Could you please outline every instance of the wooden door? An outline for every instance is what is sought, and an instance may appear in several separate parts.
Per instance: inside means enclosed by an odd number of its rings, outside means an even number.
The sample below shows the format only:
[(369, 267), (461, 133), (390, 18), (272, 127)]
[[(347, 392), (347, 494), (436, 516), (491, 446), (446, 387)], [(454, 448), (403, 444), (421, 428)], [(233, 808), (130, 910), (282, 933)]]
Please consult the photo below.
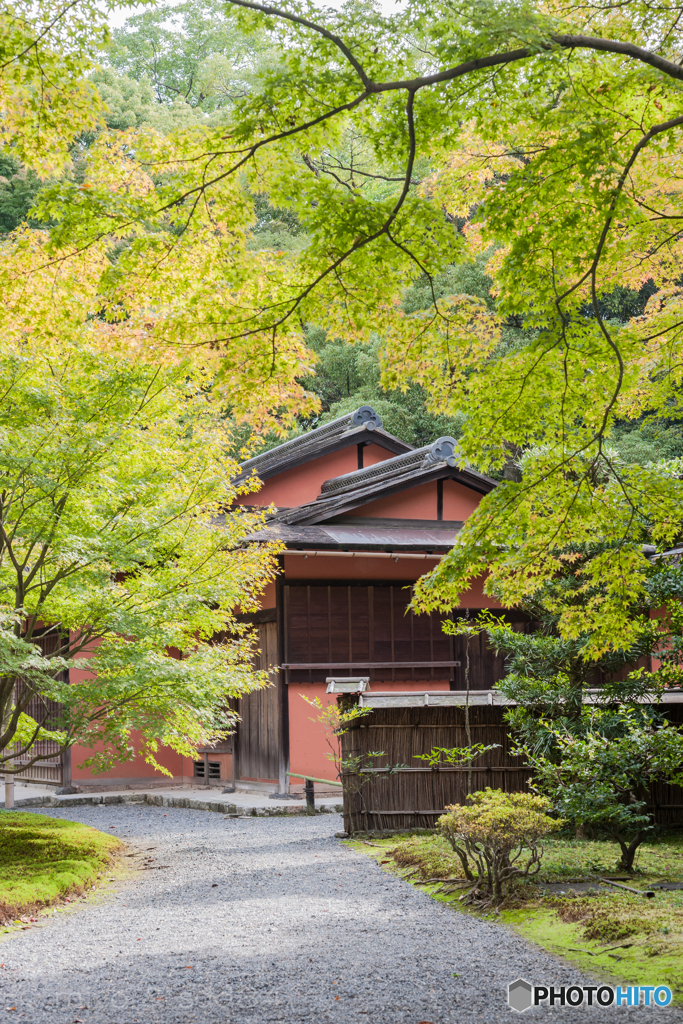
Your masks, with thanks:
[(255, 667), (259, 669), (271, 670), (272, 685), (249, 694), (238, 701), (238, 711), (241, 717), (237, 730), (238, 750), (237, 770), (239, 779), (277, 782), (279, 769), (278, 722), (278, 673), (272, 669), (277, 663), (277, 622), (266, 622), (258, 626), (260, 652)]

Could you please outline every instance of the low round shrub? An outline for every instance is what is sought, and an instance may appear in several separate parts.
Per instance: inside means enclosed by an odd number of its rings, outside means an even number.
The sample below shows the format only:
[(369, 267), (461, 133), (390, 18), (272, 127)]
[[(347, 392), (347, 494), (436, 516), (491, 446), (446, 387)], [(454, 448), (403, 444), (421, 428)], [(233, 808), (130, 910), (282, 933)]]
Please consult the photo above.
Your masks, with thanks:
[(564, 822), (550, 817), (551, 802), (546, 798), (523, 793), (509, 793), (489, 788), (467, 796), (468, 804), (450, 806), (437, 822), (438, 831), (445, 837), (462, 864), (465, 875), (470, 884), (465, 901), (483, 903), (500, 902), (505, 896), (513, 879), (532, 877), (540, 870), (543, 849), (540, 844), (542, 839), (563, 826)]

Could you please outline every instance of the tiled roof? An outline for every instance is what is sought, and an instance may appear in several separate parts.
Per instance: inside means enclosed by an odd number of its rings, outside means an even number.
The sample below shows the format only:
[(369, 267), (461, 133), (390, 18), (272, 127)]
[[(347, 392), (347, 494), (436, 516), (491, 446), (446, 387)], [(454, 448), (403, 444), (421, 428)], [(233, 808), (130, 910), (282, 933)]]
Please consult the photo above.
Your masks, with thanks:
[(323, 483), (319, 500), (329, 496), (357, 489), (373, 482), (379, 482), (386, 478), (393, 477), (421, 468), (432, 468), (442, 462), (455, 467), (456, 461), (457, 440), (450, 437), (442, 437), (431, 444), (377, 464), (330, 479)]
[(496, 486), (496, 481), (466, 466), (458, 466), (457, 442), (452, 437), (443, 437), (426, 446), (381, 462), (372, 466), (328, 480), (323, 484), (320, 495), (312, 502), (278, 512), (272, 521), (290, 524), (313, 524), (320, 523), (388, 494), (435, 479), (451, 478), (483, 494), (487, 493)]
[(412, 446), (384, 430), (380, 416), (371, 406), (364, 405), (350, 413), (283, 443), (244, 462), (240, 467), (240, 480), (255, 474), (263, 479), (323, 455), (330, 451), (357, 443), (374, 442), (394, 453), (412, 452)]
[(264, 528), (245, 538), (246, 542), (283, 541), (289, 549), (404, 551), (435, 551), (440, 553), (448, 551), (454, 544), (457, 533), (462, 527), (462, 522), (451, 521), (411, 520), (353, 517), (341, 517), (318, 525), (290, 525), (278, 520), (271, 519)]

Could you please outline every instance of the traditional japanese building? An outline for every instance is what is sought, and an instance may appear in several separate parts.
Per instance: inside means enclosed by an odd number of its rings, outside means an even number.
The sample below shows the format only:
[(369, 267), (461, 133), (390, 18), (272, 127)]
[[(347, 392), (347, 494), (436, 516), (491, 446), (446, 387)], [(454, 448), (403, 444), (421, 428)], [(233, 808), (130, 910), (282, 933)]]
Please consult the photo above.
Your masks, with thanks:
[[(264, 528), (247, 539), (247, 544), (276, 540), (285, 544), (277, 582), (264, 593), (261, 611), (248, 619), (258, 625), (262, 654), (259, 665), (272, 671), (273, 685), (239, 701), (241, 719), (236, 736), (234, 773), (237, 784), (288, 789), (288, 772), (321, 778), (332, 777), (325, 735), (309, 702), (317, 698), (324, 704), (335, 699), (327, 681), (341, 677), (365, 677), (372, 693), (437, 692), (463, 690), (463, 641), (445, 635), (441, 626), (444, 614), (416, 615), (408, 609), (412, 585), (449, 550), (464, 522), (496, 481), (458, 463), (456, 440), (445, 436), (418, 450), (386, 432), (376, 411), (366, 406), (247, 461), (242, 467), (243, 480), (255, 474), (263, 483), (255, 498), (260, 506), (275, 506)], [(502, 661), (478, 639), (470, 641), (470, 687), (488, 691), (503, 674)], [(464, 596), (460, 612), (496, 606), (479, 584)], [(255, 503), (251, 494), (243, 502)]]
[[(449, 550), (464, 522), (496, 482), (472, 469), (458, 464), (456, 440), (443, 436), (418, 450), (384, 430), (380, 417), (369, 405), (361, 408), (259, 455), (241, 465), (241, 479), (258, 477), (260, 489), (240, 498), (241, 503), (271, 508), (264, 528), (246, 539), (247, 545), (276, 540), (284, 544), (277, 580), (265, 589), (259, 613), (245, 618), (258, 627), (261, 652), (258, 666), (269, 671), (273, 684), (238, 701), (241, 720), (233, 740), (200, 753), (197, 762), (163, 750), (157, 758), (172, 774), (172, 779), (152, 770), (140, 757), (99, 775), (76, 767), (90, 752), (77, 747), (63, 765), (48, 763), (30, 770), (32, 777), (81, 787), (189, 783), (201, 778), (215, 787), (230, 785), (287, 793), (290, 772), (324, 779), (333, 777), (325, 735), (309, 702), (317, 697), (324, 705), (337, 698), (327, 691), (330, 678), (365, 677), (371, 693), (439, 693), (464, 690), (464, 641), (444, 635), (441, 614), (416, 615), (408, 609), (413, 584)], [(503, 673), (502, 661), (477, 637), (470, 640), (470, 688), (489, 691)], [(478, 583), (463, 598), (458, 614), (496, 606)], [(523, 628), (519, 612), (506, 616)], [(72, 670), (75, 683), (82, 672)]]

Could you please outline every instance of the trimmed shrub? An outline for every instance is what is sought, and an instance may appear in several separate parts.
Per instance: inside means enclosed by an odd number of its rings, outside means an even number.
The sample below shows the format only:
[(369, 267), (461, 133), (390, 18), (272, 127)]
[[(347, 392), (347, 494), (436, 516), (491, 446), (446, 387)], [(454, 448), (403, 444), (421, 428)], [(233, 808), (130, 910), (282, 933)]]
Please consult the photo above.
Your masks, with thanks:
[(489, 788), (467, 796), (468, 804), (450, 806), (437, 823), (438, 831), (445, 837), (460, 860), (469, 886), (464, 898), (466, 902), (497, 903), (504, 898), (513, 880), (533, 876), (540, 870), (542, 852), (541, 840), (564, 825), (563, 821), (549, 817), (550, 801), (546, 798), (523, 793), (508, 793)]

